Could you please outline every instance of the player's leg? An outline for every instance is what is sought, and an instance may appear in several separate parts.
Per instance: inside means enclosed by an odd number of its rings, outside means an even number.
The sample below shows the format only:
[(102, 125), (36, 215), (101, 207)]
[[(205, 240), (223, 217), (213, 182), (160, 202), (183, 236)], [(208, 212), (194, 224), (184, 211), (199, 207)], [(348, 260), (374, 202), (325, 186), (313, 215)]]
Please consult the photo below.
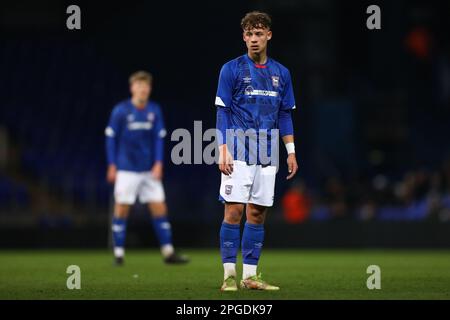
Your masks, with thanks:
[(240, 203), (225, 203), (224, 216), (220, 231), (220, 246), (223, 266), (224, 268), (224, 282), (221, 289), (224, 291), (237, 291), (236, 278), (236, 262), (240, 241), (240, 223), (244, 209), (244, 204)]
[(131, 205), (135, 202), (139, 181), (137, 174), (132, 172), (119, 171), (117, 174), (114, 190), (115, 203), (114, 210), (114, 215), (112, 223), (113, 240), (115, 263), (117, 265), (122, 265), (125, 252), (125, 245), (127, 221)]
[(241, 287), (248, 289), (271, 290), (278, 290), (278, 287), (270, 285), (263, 281), (257, 273), (257, 268), (264, 242), (264, 224), (268, 208), (272, 206), (273, 202), (276, 168), (272, 166), (265, 166), (267, 167), (258, 166), (251, 192), (250, 200), (246, 208), (246, 222), (244, 228), (242, 240), (243, 270), (243, 275), (241, 283)]
[(240, 223), (244, 209), (244, 204), (248, 202), (256, 166), (254, 165), (247, 165), (246, 162), (234, 160), (233, 172), (230, 176), (222, 173), (221, 178), (220, 195), (220, 199), (225, 202), (224, 218), (220, 230), (220, 246), (224, 271), (224, 282), (222, 288), (223, 291), (233, 291), (237, 290), (236, 279), (236, 259), (240, 244)]
[(242, 241), (243, 272), (242, 278), (246, 279), (257, 275), (257, 266), (260, 257), (264, 239), (264, 223), (267, 210), (267, 207), (249, 203), (246, 209), (246, 221), (244, 227)]
[(150, 212), (152, 216), (152, 221), (155, 233), (159, 242), (160, 246), (161, 253), (164, 257), (164, 261), (169, 264), (177, 264), (186, 263), (190, 260), (184, 255), (179, 255), (175, 252), (172, 240), (172, 236), (171, 225), (168, 219), (167, 209), (167, 205), (163, 200), (158, 202), (152, 202), (148, 203), (148, 207)]
[(126, 228), (127, 224), (127, 220), (129, 213), (130, 209), (130, 205), (124, 204), (120, 204), (116, 203), (114, 207), (114, 216), (112, 222), (112, 228), (113, 240), (115, 263), (120, 266), (123, 262), (125, 251)]
[(165, 262), (169, 264), (175, 264), (186, 263), (190, 260), (185, 256), (179, 255), (175, 252), (172, 240), (172, 234), (171, 225), (168, 218), (167, 207), (165, 200), (165, 193), (161, 180), (155, 179), (149, 171), (148, 173), (142, 173), (143, 178), (139, 193), (139, 198), (141, 203), (148, 203), (148, 208), (152, 218), (152, 223), (158, 240), (160, 245), (160, 249)]

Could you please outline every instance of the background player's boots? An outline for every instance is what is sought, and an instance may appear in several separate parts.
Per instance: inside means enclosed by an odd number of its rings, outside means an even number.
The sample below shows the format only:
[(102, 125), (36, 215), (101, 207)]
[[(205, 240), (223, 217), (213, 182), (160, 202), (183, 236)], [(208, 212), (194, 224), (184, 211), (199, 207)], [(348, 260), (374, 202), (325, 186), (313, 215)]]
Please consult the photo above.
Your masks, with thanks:
[(189, 262), (189, 258), (186, 256), (177, 254), (175, 252), (169, 256), (163, 259), (166, 264), (184, 264)]
[(241, 280), (240, 285), (242, 289), (257, 290), (265, 290), (272, 291), (279, 290), (279, 287), (272, 285), (271, 285), (266, 282), (262, 280), (261, 275), (260, 273), (259, 275), (250, 277), (246, 279)]
[(238, 290), (236, 280), (234, 276), (229, 276), (229, 277), (225, 279), (221, 288), (221, 291), (236, 291)]
[(114, 260), (113, 264), (115, 265), (113, 266), (123, 266), (124, 264), (124, 258), (122, 257), (115, 257)]

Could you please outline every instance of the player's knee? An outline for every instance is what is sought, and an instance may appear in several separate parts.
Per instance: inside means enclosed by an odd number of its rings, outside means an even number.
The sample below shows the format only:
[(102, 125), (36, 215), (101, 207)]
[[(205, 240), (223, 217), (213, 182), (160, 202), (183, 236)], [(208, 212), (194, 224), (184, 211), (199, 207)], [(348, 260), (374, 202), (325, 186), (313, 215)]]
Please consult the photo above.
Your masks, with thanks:
[(225, 212), (225, 222), (232, 224), (239, 224), (241, 220), (242, 216), (242, 211), (238, 209), (234, 208), (228, 208)]
[(254, 224), (263, 224), (265, 220), (265, 211), (258, 210), (253, 208), (247, 208), (247, 214), (246, 212), (248, 222)]
[(127, 218), (128, 216), (129, 210), (129, 206), (127, 205), (120, 204), (116, 204), (114, 212), (114, 216), (117, 218)]
[(150, 203), (149, 206), (150, 211), (153, 217), (162, 217), (167, 215), (167, 206), (165, 202), (160, 202), (162, 203)]

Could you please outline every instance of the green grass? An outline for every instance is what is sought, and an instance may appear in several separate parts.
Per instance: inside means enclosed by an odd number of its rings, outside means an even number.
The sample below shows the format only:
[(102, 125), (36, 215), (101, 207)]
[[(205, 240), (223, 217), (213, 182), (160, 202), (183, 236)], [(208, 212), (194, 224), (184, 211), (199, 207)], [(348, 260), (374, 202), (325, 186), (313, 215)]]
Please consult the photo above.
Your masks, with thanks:
[[(221, 293), (219, 289), (222, 278), (222, 268), (218, 251), (210, 250), (185, 250), (193, 261), (187, 266), (167, 266), (163, 264), (157, 251), (144, 251), (128, 250), (125, 267), (113, 267), (110, 253), (106, 251), (48, 251), (0, 251), (0, 299), (7, 299), (234, 299), (450, 299), (450, 251), (408, 251), (390, 250), (386, 251), (356, 250), (264, 250), (259, 269), (263, 274), (265, 279), (280, 286), (281, 290), (277, 292), (240, 291), (233, 293)], [(381, 267), (381, 290), (368, 290), (366, 286), (366, 267), (373, 264)], [(81, 290), (67, 290), (66, 283), (67, 277), (66, 268), (73, 263), (81, 268)], [(238, 274), (242, 273), (239, 267)]]

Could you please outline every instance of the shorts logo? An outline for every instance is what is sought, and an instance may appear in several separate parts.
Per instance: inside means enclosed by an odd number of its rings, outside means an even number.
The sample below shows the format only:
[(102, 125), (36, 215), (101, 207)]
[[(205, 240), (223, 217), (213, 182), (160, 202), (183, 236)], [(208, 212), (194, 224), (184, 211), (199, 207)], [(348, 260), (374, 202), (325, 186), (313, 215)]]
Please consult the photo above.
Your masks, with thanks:
[(279, 85), (279, 77), (277, 76), (273, 76), (271, 77), (272, 79), (272, 83), (274, 87), (278, 87)]
[(232, 185), (225, 185), (225, 193), (226, 195), (230, 195), (232, 192)]

